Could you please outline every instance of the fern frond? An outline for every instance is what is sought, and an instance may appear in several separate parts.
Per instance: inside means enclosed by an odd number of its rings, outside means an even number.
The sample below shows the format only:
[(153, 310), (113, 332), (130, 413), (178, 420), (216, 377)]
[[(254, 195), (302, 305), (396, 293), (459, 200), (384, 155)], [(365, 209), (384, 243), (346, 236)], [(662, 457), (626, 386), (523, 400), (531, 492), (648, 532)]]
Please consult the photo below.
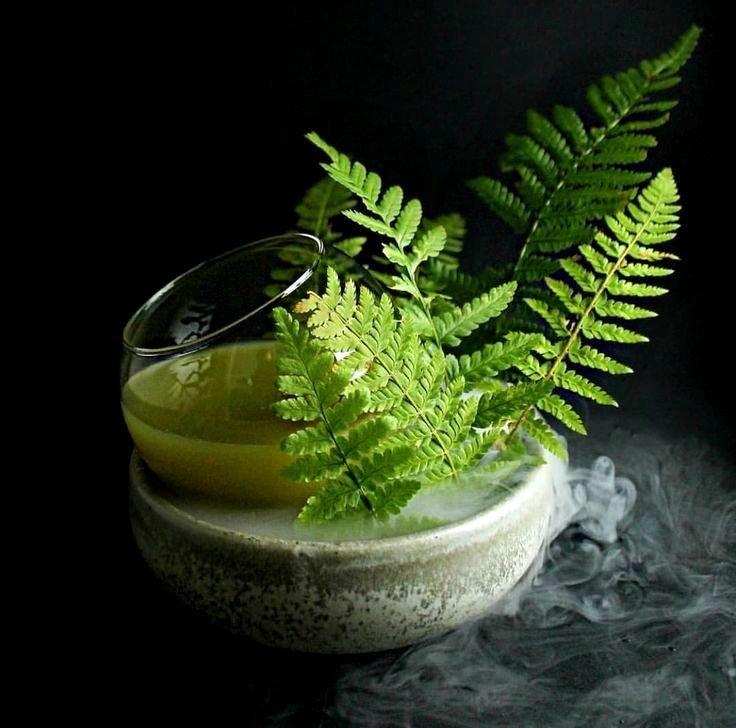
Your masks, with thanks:
[[(541, 362), (533, 355), (515, 365), (533, 384), (548, 383), (604, 405), (616, 405), (615, 401), (602, 387), (570, 368), (568, 362), (614, 374), (629, 373), (631, 369), (581, 341), (582, 338), (627, 343), (647, 342), (647, 337), (629, 329), (601, 318), (639, 319), (655, 315), (652, 311), (616, 299), (617, 296), (656, 296), (666, 292), (663, 288), (629, 280), (635, 278), (661, 277), (670, 273), (670, 269), (630, 261), (633, 251), (640, 259), (647, 246), (662, 244), (661, 236), (672, 237), (677, 227), (678, 193), (671, 170), (663, 169), (622, 212), (605, 218), (606, 232), (599, 231), (595, 237), (598, 248), (585, 244), (580, 246), (582, 260), (564, 259), (562, 267), (570, 282), (549, 278), (545, 280), (557, 303), (550, 304), (533, 299), (524, 300), (548, 325), (557, 341), (541, 338), (534, 350), (545, 360)], [(560, 398), (552, 394), (539, 403), (540, 407), (577, 431), (582, 424)], [(548, 437), (537, 420), (528, 428), (532, 409), (530, 404), (516, 420), (510, 432), (515, 433), (521, 426), (534, 437), (535, 430)]]
[(525, 431), (539, 443), (543, 447), (551, 453), (566, 462), (567, 460), (567, 451), (559, 437), (539, 414), (533, 413), (525, 419), (524, 426)]
[(506, 267), (494, 268), (488, 267), (473, 275), (459, 270), (442, 262), (438, 259), (429, 260), (423, 269), (419, 278), (419, 285), (422, 291), (439, 293), (458, 304), (467, 302), (494, 287), (508, 281), (510, 268)]
[(616, 401), (600, 387), (583, 376), (576, 372), (567, 368), (562, 362), (551, 375), (551, 379), (556, 387), (567, 390), (574, 393), (592, 400), (600, 404), (606, 405), (617, 406)]
[(316, 494), (308, 498), (307, 502), (298, 515), (298, 520), (305, 524), (329, 521), (338, 517), (357, 513), (365, 509), (360, 492), (352, 481), (346, 478), (342, 478), (327, 482)]
[[(331, 161), (321, 165), (332, 179), (356, 196), (362, 204), (364, 211), (351, 209), (343, 211), (343, 215), (359, 225), (388, 239), (382, 246), (382, 254), (398, 271), (390, 285), (394, 290), (405, 293), (414, 299), (424, 312), (426, 319), (430, 322), (431, 336), (439, 349), (442, 341), (434, 326), (434, 321), (431, 313), (432, 297), (423, 294), (417, 282), (420, 266), (431, 258), (437, 258), (443, 255), (447, 246), (447, 233), (440, 224), (428, 229), (425, 225), (421, 234), (423, 213), (421, 203), (416, 198), (404, 203), (404, 191), (398, 186), (391, 187), (379, 198), (382, 182), (377, 173), (369, 172), (360, 162), (351, 162), (349, 158), (325, 142), (315, 133), (311, 132), (306, 137), (326, 153)], [(451, 220), (457, 233), (458, 219)]]
[(415, 480), (405, 479), (398, 479), (390, 482), (390, 487), (384, 483), (375, 483), (370, 487), (368, 495), (374, 511), (379, 514), (378, 519), (385, 520), (388, 516), (398, 514), (409, 502), (421, 487), (421, 483)]
[[(304, 197), (295, 209), (297, 215), (296, 230), (316, 236), (323, 241), (325, 248), (320, 266), (315, 270), (308, 285), (315, 290), (319, 290), (321, 283), (321, 268), (327, 265), (331, 266), (346, 278), (359, 278), (363, 270), (352, 262), (360, 253), (366, 241), (365, 237), (344, 238), (342, 232), (334, 228), (335, 219), (340, 217), (342, 212), (349, 210), (357, 203), (354, 196), (347, 190), (328, 177), (324, 177), (308, 189)], [(272, 298), (285, 289), (282, 283), (295, 281), (313, 261), (313, 253), (294, 246), (279, 250), (278, 257), (285, 265), (272, 268), (270, 276), (273, 282), (265, 288), (264, 293)]]
[(629, 367), (615, 360), (607, 355), (588, 345), (577, 344), (569, 347), (568, 353), (568, 357), (571, 362), (590, 368), (602, 371), (611, 374), (624, 374), (631, 373), (633, 370)]
[[(551, 119), (531, 110), (527, 116), (527, 134), (507, 136), (507, 151), (501, 161), (501, 170), (516, 174), (516, 191), (501, 181), (485, 177), (476, 178), (468, 184), (493, 212), (525, 239), (514, 272), (515, 280), (532, 280), (535, 272), (540, 280), (551, 273), (539, 264), (539, 259), (554, 259), (556, 254), (592, 240), (594, 229), (591, 222), (623, 210), (632, 197), (632, 188), (648, 180), (649, 174), (625, 168), (642, 163), (657, 140), (652, 133), (669, 121), (669, 112), (676, 104), (675, 100), (655, 98), (680, 83), (678, 72), (694, 51), (701, 31), (694, 25), (666, 52), (622, 73), (605, 76), (587, 89), (588, 104), (600, 120), (601, 126), (588, 127), (574, 110), (560, 106), (554, 108)], [(530, 256), (537, 258), (533, 267), (525, 263)]]
[(332, 229), (332, 220), (345, 210), (352, 208), (356, 203), (352, 194), (329, 178), (325, 177), (308, 189), (303, 199), (295, 209), (297, 216), (297, 229), (312, 234), (320, 238), (324, 243), (331, 243), (341, 236)]
[(421, 231), (425, 232), (433, 228), (441, 227), (445, 230), (446, 238), (445, 246), (443, 252), (438, 256), (438, 260), (451, 268), (457, 268), (459, 264), (458, 255), (462, 252), (467, 231), (466, 221), (459, 213), (449, 213), (433, 218), (423, 217)]

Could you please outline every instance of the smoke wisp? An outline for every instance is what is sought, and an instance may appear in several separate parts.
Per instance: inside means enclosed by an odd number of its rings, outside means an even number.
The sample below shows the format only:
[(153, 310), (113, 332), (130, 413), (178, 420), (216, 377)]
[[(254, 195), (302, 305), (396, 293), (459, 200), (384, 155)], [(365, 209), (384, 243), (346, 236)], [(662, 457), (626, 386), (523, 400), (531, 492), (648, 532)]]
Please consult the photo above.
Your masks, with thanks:
[[(546, 556), (518, 587), (484, 619), (439, 638), (396, 652), (351, 660), (341, 666), (330, 705), (325, 710), (323, 725), (430, 728), (434, 726), (549, 726), (553, 728), (628, 726), (730, 726), (736, 701), (736, 502), (732, 468), (705, 445), (694, 440), (672, 444), (655, 436), (616, 432), (605, 445), (610, 457), (598, 457), (588, 469), (573, 469), (558, 488), (557, 536), (546, 548)], [(591, 462), (593, 452), (577, 451), (577, 462)]]

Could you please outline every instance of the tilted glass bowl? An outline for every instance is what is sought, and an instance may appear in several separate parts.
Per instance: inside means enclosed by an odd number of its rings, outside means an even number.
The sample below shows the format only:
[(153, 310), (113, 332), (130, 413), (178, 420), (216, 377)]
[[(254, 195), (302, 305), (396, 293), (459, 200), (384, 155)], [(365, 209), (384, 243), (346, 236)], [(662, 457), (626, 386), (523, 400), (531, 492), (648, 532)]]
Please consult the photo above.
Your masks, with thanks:
[(131, 318), (124, 329), (121, 380), (122, 408), (128, 430), (145, 463), (167, 487), (205, 496), (223, 498), (256, 506), (303, 502), (316, 488), (315, 484), (284, 482), (279, 473), (289, 458), (278, 445), (294, 426), (273, 416), (270, 406), (276, 398), (272, 310), (278, 305), (286, 305), (304, 296), (309, 282), (314, 285), (325, 248), (317, 237), (300, 233), (267, 238), (235, 248), (192, 268), (161, 288)]

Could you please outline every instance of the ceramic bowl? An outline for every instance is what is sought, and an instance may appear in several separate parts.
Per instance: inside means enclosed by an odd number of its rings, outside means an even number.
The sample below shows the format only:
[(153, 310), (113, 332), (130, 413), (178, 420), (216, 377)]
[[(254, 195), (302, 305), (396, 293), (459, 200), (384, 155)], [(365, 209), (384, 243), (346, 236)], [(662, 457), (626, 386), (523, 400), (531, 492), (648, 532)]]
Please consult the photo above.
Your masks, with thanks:
[(494, 506), (457, 522), (417, 533), (374, 540), (320, 542), (268, 537), (193, 515), (166, 494), (135, 452), (131, 462), (130, 515), (135, 538), (146, 562), (164, 584), (190, 606), (227, 629), (268, 645), (308, 652), (331, 653), (369, 652), (404, 646), (444, 632), (480, 616), (517, 583), (539, 552), (553, 511), (555, 469), (559, 462), (552, 459), (532, 471), (522, 484)]

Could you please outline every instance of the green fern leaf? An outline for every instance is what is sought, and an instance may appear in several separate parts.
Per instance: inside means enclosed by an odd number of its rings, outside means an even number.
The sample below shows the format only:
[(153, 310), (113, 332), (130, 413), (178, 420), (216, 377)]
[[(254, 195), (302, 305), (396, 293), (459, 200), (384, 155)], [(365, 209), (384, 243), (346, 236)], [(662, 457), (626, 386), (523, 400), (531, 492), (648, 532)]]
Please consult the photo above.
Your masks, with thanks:
[(557, 260), (551, 259), (536, 255), (527, 255), (516, 270), (515, 279), (521, 282), (528, 281), (537, 281), (552, 275), (559, 270), (560, 264)]
[(540, 416), (534, 415), (528, 417), (524, 423), (524, 430), (541, 445), (553, 455), (567, 462), (567, 453), (566, 449), (556, 434)]
[(596, 278), (594, 274), (572, 259), (563, 259), (559, 262), (563, 269), (584, 292), (589, 293), (594, 293), (598, 288), (600, 284), (600, 280)]
[(407, 479), (396, 479), (387, 484), (377, 484), (368, 490), (368, 496), (375, 514), (379, 519), (384, 520), (390, 516), (400, 513), (401, 509), (408, 504), (413, 497), (419, 490), (421, 486), (419, 481)]
[(329, 178), (325, 177), (308, 189), (303, 199), (295, 209), (298, 216), (297, 223), (297, 229), (316, 235), (325, 242), (331, 242), (335, 235), (330, 226), (330, 221), (355, 204), (352, 194)]
[(582, 314), (585, 308), (585, 301), (580, 295), (575, 293), (572, 288), (563, 282), (548, 276), (544, 281), (548, 287), (555, 295), (569, 313), (574, 314)]
[(617, 402), (599, 386), (589, 380), (585, 377), (574, 371), (566, 368), (561, 364), (552, 375), (552, 379), (556, 387), (562, 388), (579, 395), (590, 399), (600, 404), (604, 405), (617, 406)]
[(601, 298), (595, 303), (595, 311), (602, 316), (612, 317), (630, 320), (656, 317), (658, 313), (628, 303)]
[(445, 249), (447, 241), (447, 236), (443, 227), (438, 226), (429, 229), (412, 245), (412, 252), (407, 267), (413, 272), (417, 271), (418, 266), (431, 258), (439, 256)]
[(587, 432), (583, 422), (579, 414), (566, 402), (562, 398), (555, 394), (551, 394), (539, 400), (537, 407), (542, 410), (553, 416), (574, 432), (585, 435)]
[(606, 189), (612, 191), (636, 186), (648, 180), (651, 175), (647, 172), (642, 172), (613, 168), (600, 168), (596, 169), (578, 169), (569, 173), (566, 180), (571, 185), (594, 187), (602, 190)]
[(567, 320), (562, 312), (551, 308), (543, 302), (536, 299), (526, 298), (523, 299), (527, 306), (540, 316), (558, 336), (564, 337), (567, 333)]
[(555, 221), (543, 220), (528, 237), (530, 251), (545, 253), (553, 253), (560, 252), (578, 244), (588, 242), (593, 239), (595, 232), (593, 228), (586, 224), (581, 224), (575, 217), (568, 220), (562, 218)]
[[(632, 319), (649, 317), (653, 312), (616, 300), (615, 296), (648, 296), (663, 293), (664, 289), (620, 278), (619, 274), (630, 265), (630, 272), (641, 277), (661, 271), (655, 267), (628, 261), (632, 249), (639, 252), (649, 245), (660, 244), (659, 236), (673, 234), (677, 224), (678, 192), (670, 169), (665, 169), (621, 212), (604, 220), (610, 234), (597, 233), (595, 239), (603, 253), (589, 245), (580, 245), (580, 252), (599, 277), (571, 258), (560, 261), (564, 270), (585, 295), (576, 293), (571, 285), (550, 279), (546, 283), (568, 312), (570, 320), (544, 304), (533, 302), (532, 306), (547, 322), (559, 341), (553, 343), (544, 338), (536, 350), (547, 360), (541, 363), (533, 356), (515, 365), (520, 372), (535, 383), (550, 383), (602, 404), (615, 405), (615, 400), (599, 386), (566, 366), (568, 361), (612, 373), (625, 373), (631, 370), (589, 346), (580, 344), (580, 337), (625, 343), (646, 342), (646, 337), (619, 325), (595, 319), (595, 315)], [(527, 422), (533, 414), (531, 403), (518, 416), (509, 431), (512, 437), (520, 427), (528, 430)], [(560, 407), (560, 402), (553, 398), (547, 408)], [(662, 226), (671, 226), (672, 230), (663, 231)]]
[(572, 108), (561, 106), (555, 106), (553, 113), (554, 121), (570, 140), (576, 152), (584, 152), (589, 148), (590, 140), (584, 124), (576, 112)]
[[(360, 253), (367, 239), (364, 237), (351, 237), (334, 243), (334, 247), (351, 257), (357, 257)], [(334, 268), (334, 261), (331, 261), (333, 266)]]
[(355, 210), (347, 210), (343, 213), (345, 217), (367, 229), (379, 234), (388, 236), (392, 234), (392, 228), (382, 220), (377, 219)]
[(389, 224), (398, 216), (401, 211), (403, 199), (403, 190), (397, 186), (393, 186), (387, 190), (382, 198), (377, 210), (385, 221)]
[(680, 259), (677, 255), (664, 251), (654, 249), (641, 245), (633, 245), (629, 251), (629, 257), (639, 260), (650, 261), (655, 262), (665, 260), (671, 260), (676, 261)]
[(336, 450), (331, 449), (327, 451), (303, 455), (285, 466), (282, 470), (282, 475), (287, 478), (298, 481), (311, 482), (334, 479), (338, 479), (344, 473), (344, 462)]
[[(555, 254), (591, 240), (593, 231), (588, 223), (623, 208), (629, 198), (627, 190), (648, 180), (648, 173), (624, 168), (642, 162), (656, 142), (653, 132), (667, 122), (675, 101), (653, 98), (678, 84), (677, 72), (692, 54), (701, 31), (695, 26), (679, 39), (669, 51), (622, 73), (606, 76), (588, 88), (587, 96), (590, 106), (602, 121), (602, 126), (588, 129), (574, 110), (559, 106), (554, 108), (551, 120), (533, 111), (528, 113), (527, 126), (530, 136), (512, 134), (507, 137), (507, 151), (501, 161), (502, 170), (518, 174), (517, 188), (522, 198), (506, 198), (511, 186), (484, 178), (484, 185), (474, 181), (471, 185), (484, 202), (516, 232), (524, 235), (525, 240), (514, 271), (516, 280), (534, 280), (524, 268), (524, 260), (531, 255), (554, 258)], [(646, 245), (666, 241), (671, 231), (656, 232), (652, 229), (640, 241)], [(551, 273), (540, 270), (538, 281)]]
[(588, 338), (623, 343), (634, 343), (647, 342), (649, 339), (645, 336), (629, 330), (621, 326), (605, 322), (597, 321), (587, 321), (581, 327), (581, 333)]
[(627, 263), (619, 268), (619, 274), (624, 276), (639, 277), (661, 277), (671, 275), (674, 271), (674, 269), (637, 263)]
[(445, 250), (448, 253), (456, 254), (462, 251), (464, 242), (467, 232), (467, 228), (465, 220), (459, 213), (450, 213), (433, 218), (423, 217), (422, 224), (423, 229), (427, 230), (438, 227), (444, 228), (447, 240)]
[(537, 175), (546, 188), (551, 189), (556, 186), (559, 174), (559, 170), (551, 155), (546, 151), (544, 147), (530, 137), (512, 134), (506, 136), (508, 151), (501, 159), (501, 171), (510, 171), (522, 166), (529, 168)]
[(299, 521), (306, 524), (329, 521), (339, 516), (345, 516), (359, 512), (364, 509), (359, 492), (351, 482), (345, 479), (330, 481), (314, 495), (310, 497), (298, 516)]
[(462, 376), (468, 386), (472, 388), (481, 384), (485, 380), (494, 378), (501, 372), (513, 367), (517, 361), (524, 359), (541, 343), (543, 338), (540, 334), (514, 332), (507, 335), (506, 340), (487, 345), (481, 350), (476, 351), (470, 355), (465, 354), (457, 358), (448, 355), (447, 362), (448, 371), (452, 377)]
[(530, 215), (529, 211), (523, 201), (515, 195), (499, 181), (486, 177), (479, 177), (468, 182), (468, 187), (474, 191), (481, 200), (485, 202), (492, 211), (516, 232), (523, 232), (527, 229)]
[(534, 110), (530, 110), (527, 115), (527, 128), (532, 137), (547, 150), (555, 159), (561, 165), (566, 166), (573, 160), (574, 155), (563, 135), (549, 120)]
[(476, 427), (486, 427), (502, 421), (514, 419), (526, 408), (535, 404), (552, 392), (553, 386), (552, 382), (542, 381), (535, 382), (524, 382), (483, 394), (480, 398), (475, 423)]
[(491, 318), (499, 316), (507, 307), (513, 298), (517, 285), (514, 281), (494, 288), (460, 307), (455, 308), (434, 318), (435, 329), (441, 343), (457, 347), (461, 342), (461, 338), (467, 336)]
[(419, 200), (410, 200), (403, 209), (398, 219), (394, 236), (399, 248), (403, 249), (412, 241), (419, 227), (422, 217), (422, 209)]
[(653, 297), (660, 296), (667, 293), (667, 289), (661, 287), (638, 283), (633, 282), (616, 278), (612, 278), (608, 286), (609, 292), (614, 295), (638, 297)]
[(632, 369), (590, 346), (578, 344), (570, 347), (568, 354), (570, 361), (591, 368), (606, 372), (614, 375), (632, 373)]
[(312, 427), (307, 427), (291, 434), (281, 443), (281, 449), (287, 453), (296, 454), (312, 454), (322, 452), (327, 452), (331, 447), (331, 442), (329, 439), (329, 435), (323, 423), (319, 422), (318, 424)]
[(590, 245), (586, 244), (578, 247), (581, 253), (595, 273), (605, 276), (612, 272), (615, 263), (611, 261), (604, 255)]

